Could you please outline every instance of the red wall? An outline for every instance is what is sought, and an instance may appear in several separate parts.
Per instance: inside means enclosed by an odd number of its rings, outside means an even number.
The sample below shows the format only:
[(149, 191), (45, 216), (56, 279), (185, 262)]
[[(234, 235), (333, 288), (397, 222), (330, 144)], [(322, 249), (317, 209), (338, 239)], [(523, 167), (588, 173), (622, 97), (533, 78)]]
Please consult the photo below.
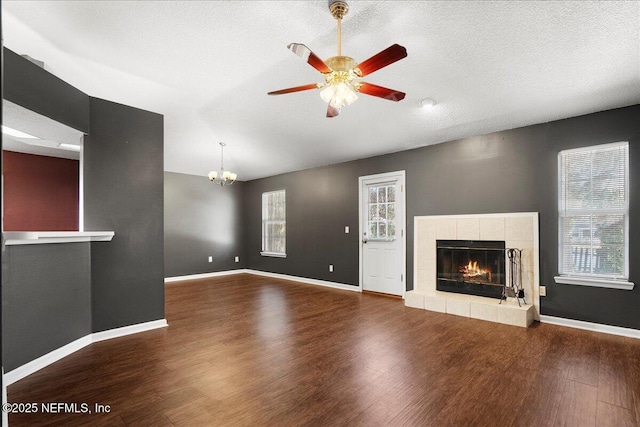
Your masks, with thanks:
[(78, 231), (79, 197), (79, 161), (59, 158), (3, 151), (4, 199), (4, 231)]

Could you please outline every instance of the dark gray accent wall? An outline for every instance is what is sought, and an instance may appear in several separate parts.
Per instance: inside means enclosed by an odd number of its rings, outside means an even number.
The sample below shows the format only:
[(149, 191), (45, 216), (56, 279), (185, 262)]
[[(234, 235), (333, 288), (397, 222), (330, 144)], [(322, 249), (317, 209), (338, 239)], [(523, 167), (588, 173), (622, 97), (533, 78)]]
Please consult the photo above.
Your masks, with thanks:
[(4, 60), (2, 75), (4, 86), (4, 98), (23, 107), (64, 124), (85, 133), (89, 133), (89, 96), (35, 64), (7, 48), (3, 48)]
[[(291, 275), (354, 285), (358, 285), (358, 175), (367, 171), (360, 162), (351, 162), (334, 166), (313, 169), (246, 182), (244, 198), (245, 249), (249, 268), (257, 270)], [(262, 192), (286, 189), (286, 215), (287, 223), (286, 258), (280, 258), (261, 256), (261, 204)], [(334, 264), (334, 273), (329, 273), (328, 264)], [(344, 226), (350, 226), (350, 234), (344, 234)], [(377, 167), (372, 162), (371, 167)]]
[(6, 247), (3, 256), (3, 284), (2, 288), (3, 358), (5, 371), (9, 371), (91, 333), (91, 262), (89, 243), (69, 243), (67, 244), (46, 244), (11, 246)]
[[(165, 277), (172, 277), (237, 269), (246, 267), (246, 262), (243, 244), (242, 210), (244, 182), (237, 182), (230, 186), (221, 187), (210, 182), (207, 177), (165, 172), (164, 176), (165, 250)], [(213, 262), (208, 262), (208, 256), (213, 256)], [(236, 255), (240, 257), (238, 263), (234, 262)]]
[[(539, 212), (541, 284), (547, 286), (547, 296), (541, 299), (542, 314), (625, 327), (640, 329), (640, 264), (633, 262), (640, 252), (640, 198), (632, 191), (640, 185), (640, 105), (453, 141), (402, 152), (245, 182), (244, 196), (245, 246), (249, 268), (354, 285), (358, 286), (358, 176), (401, 170), (406, 170), (407, 210), (407, 290), (413, 289), (413, 216), (428, 215), (475, 214), (509, 212)], [(557, 157), (560, 150), (627, 140), (630, 144), (631, 195), (630, 218), (630, 280), (639, 284), (634, 291), (626, 291), (555, 284), (553, 278), (557, 273)], [(259, 253), (261, 248), (261, 192), (287, 189), (287, 259), (262, 257)], [(344, 234), (344, 225), (350, 225), (351, 234)], [(327, 266), (334, 263), (334, 273), (329, 273)]]
[(116, 234), (109, 244), (93, 243), (91, 250), (92, 332), (100, 331), (164, 318), (163, 209), (163, 116), (131, 107), (91, 97), (90, 103), (91, 134), (84, 140), (84, 223), (86, 231), (112, 230)]

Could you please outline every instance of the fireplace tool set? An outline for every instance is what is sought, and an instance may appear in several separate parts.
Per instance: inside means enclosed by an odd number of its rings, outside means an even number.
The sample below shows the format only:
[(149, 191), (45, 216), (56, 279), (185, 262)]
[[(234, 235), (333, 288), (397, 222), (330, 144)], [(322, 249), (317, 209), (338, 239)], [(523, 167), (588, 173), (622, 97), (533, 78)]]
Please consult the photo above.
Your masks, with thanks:
[(509, 261), (509, 274), (510, 272), (509, 282), (503, 289), (502, 297), (500, 303), (508, 297), (512, 298), (516, 298), (519, 306), (521, 306), (521, 299), (523, 304), (526, 304), (524, 291), (522, 283), (522, 266), (521, 262), (522, 250), (513, 248), (506, 249), (506, 254)]

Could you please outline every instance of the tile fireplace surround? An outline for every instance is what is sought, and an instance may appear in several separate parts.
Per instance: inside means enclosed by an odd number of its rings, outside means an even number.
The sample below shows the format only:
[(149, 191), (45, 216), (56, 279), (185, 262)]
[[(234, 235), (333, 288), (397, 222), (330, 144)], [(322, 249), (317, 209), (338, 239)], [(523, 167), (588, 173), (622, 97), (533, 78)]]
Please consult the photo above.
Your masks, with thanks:
[[(523, 213), (435, 216), (414, 216), (414, 290), (406, 292), (405, 299), (406, 306), (524, 327), (528, 326), (535, 320), (539, 320), (539, 246), (538, 213)], [(522, 280), (527, 304), (520, 307), (515, 299), (510, 298), (501, 304), (499, 299), (436, 291), (436, 242), (438, 240), (504, 240), (507, 248), (522, 249)], [(507, 267), (507, 283), (510, 281)]]

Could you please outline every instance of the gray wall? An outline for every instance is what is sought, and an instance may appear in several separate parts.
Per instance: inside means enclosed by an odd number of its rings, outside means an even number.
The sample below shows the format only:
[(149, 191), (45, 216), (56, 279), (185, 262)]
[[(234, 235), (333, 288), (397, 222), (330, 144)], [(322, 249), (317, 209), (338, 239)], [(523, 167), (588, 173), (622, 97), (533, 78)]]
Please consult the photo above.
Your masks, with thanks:
[(89, 96), (76, 88), (12, 51), (3, 47), (4, 61), (2, 73), (3, 87), (3, 98), (14, 103), (76, 129), (86, 133), (89, 133)]
[[(632, 191), (640, 185), (640, 105), (628, 107), (532, 126), (488, 134), (402, 152), (246, 182), (244, 198), (245, 249), (249, 268), (349, 284), (358, 286), (358, 176), (401, 170), (406, 170), (407, 206), (407, 289), (413, 289), (413, 217), (421, 215), (470, 214), (535, 211), (540, 213), (540, 250), (541, 284), (547, 286), (547, 297), (542, 298), (541, 309), (543, 314), (640, 329), (640, 285), (634, 291), (625, 291), (554, 284), (553, 277), (557, 273), (557, 155), (559, 150), (626, 140), (630, 142), (631, 194), (630, 219), (630, 255), (632, 262), (640, 251), (640, 199)], [(287, 189), (287, 259), (260, 257), (261, 235), (261, 192)], [(629, 279), (640, 284), (640, 264), (631, 262)], [(353, 233), (344, 235), (344, 225), (349, 225)], [(328, 263), (334, 263), (334, 273), (328, 273)]]
[(96, 332), (164, 318), (163, 214), (163, 116), (101, 99), (91, 98), (91, 134), (84, 139), (84, 222), (86, 231), (114, 230), (116, 236), (108, 244), (92, 243), (91, 253), (92, 331)]
[[(9, 371), (38, 357), (91, 333), (91, 284), (90, 265), (91, 259), (89, 243), (14, 246), (3, 248), (2, 265), (3, 284), (2, 291), (2, 352), (5, 371)], [(89, 128), (89, 99), (87, 95), (27, 60), (3, 47), (2, 81), (4, 98), (24, 107), (86, 132)]]
[[(244, 182), (237, 182), (230, 186), (221, 187), (210, 182), (207, 177), (165, 172), (164, 177), (165, 252), (164, 256), (166, 277), (172, 277), (237, 269), (246, 267), (246, 262), (243, 244), (242, 209)], [(213, 256), (213, 262), (208, 262), (208, 256)], [(235, 263), (235, 256), (239, 256), (239, 263)]]
[(2, 316), (3, 329), (3, 359), (5, 371), (9, 371), (91, 333), (91, 283), (89, 243), (70, 243), (68, 244), (47, 244), (12, 246), (7, 247), (3, 255)]
[[(313, 169), (245, 182), (244, 204), (245, 246), (249, 268), (258, 270), (292, 275), (354, 285), (358, 286), (358, 176), (368, 174), (370, 169), (380, 172), (387, 172), (373, 160), (369, 170), (363, 162), (353, 162), (329, 167)], [(261, 247), (261, 196), (263, 192), (272, 191), (286, 189), (286, 213), (287, 223), (286, 258), (264, 257), (260, 255)], [(334, 264), (334, 273), (329, 273), (328, 264)], [(350, 234), (344, 234), (344, 226), (350, 226)]]
[(116, 234), (112, 242), (31, 245), (7, 247), (2, 258), (2, 319), (3, 363), (8, 371), (90, 333), (164, 318), (163, 217), (163, 116), (99, 99), (92, 98), (11, 51), (3, 48), (4, 58), (2, 78), (8, 100), (80, 130), (92, 133), (85, 139), (84, 171), (85, 230), (113, 230)]

